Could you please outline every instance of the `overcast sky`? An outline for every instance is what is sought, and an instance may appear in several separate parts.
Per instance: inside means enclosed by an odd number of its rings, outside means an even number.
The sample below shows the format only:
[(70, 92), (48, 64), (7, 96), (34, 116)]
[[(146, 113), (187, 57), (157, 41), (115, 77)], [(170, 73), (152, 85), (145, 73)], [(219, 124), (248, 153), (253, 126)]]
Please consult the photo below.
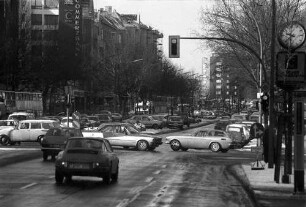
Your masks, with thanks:
[[(150, 26), (164, 34), (163, 43), (163, 47), (166, 57), (168, 57), (168, 35), (179, 35), (183, 37), (191, 37), (194, 30), (199, 31), (201, 27), (199, 22), (200, 10), (203, 6), (205, 8), (210, 6), (213, 2), (212, 0), (94, 0), (95, 9), (103, 8), (106, 6), (112, 6), (118, 13), (125, 14), (139, 14), (142, 22), (147, 25)], [(209, 50), (205, 51), (199, 47), (199, 40), (181, 40), (181, 59), (171, 59), (173, 63), (184, 68), (184, 71), (192, 71), (195, 73), (201, 74), (202, 70), (202, 57), (210, 57)]]

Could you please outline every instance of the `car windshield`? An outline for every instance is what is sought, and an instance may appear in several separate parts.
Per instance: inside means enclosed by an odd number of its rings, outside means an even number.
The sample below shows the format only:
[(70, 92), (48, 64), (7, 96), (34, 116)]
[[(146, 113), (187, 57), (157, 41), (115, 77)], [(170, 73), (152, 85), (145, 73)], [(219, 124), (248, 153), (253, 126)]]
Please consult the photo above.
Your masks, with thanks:
[(228, 131), (237, 132), (241, 132), (242, 128), (236, 127), (230, 127), (229, 126)]
[(25, 115), (12, 115), (9, 117), (9, 119), (20, 120), (18, 121), (25, 120), (27, 119), (27, 116)]
[(98, 140), (86, 139), (72, 139), (74, 140), (69, 140), (67, 144), (67, 149), (81, 148), (86, 149), (93, 149), (97, 150), (98, 149), (102, 149), (102, 142)]
[(140, 133), (135, 127), (131, 125), (127, 125), (126, 128), (128, 132), (126, 133), (131, 134), (139, 134)]

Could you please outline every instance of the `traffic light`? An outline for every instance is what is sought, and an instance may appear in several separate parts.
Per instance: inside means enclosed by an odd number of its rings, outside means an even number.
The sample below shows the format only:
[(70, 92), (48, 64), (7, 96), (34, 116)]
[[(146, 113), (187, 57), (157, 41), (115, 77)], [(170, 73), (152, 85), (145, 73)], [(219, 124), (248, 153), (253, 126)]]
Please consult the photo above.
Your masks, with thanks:
[(180, 36), (179, 36), (175, 35), (177, 36), (169, 36), (169, 58), (180, 58)]
[(267, 94), (263, 94), (261, 97), (261, 101), (262, 109), (263, 112), (267, 113), (269, 109), (269, 96)]

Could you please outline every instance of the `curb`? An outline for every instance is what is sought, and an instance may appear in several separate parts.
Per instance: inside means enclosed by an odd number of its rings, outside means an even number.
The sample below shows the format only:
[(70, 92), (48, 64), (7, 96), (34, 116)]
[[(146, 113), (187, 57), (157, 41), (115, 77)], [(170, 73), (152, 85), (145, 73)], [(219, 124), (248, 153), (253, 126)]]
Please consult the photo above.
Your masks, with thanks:
[(256, 196), (255, 192), (250, 184), (250, 183), (248, 179), (246, 174), (241, 165), (230, 165), (232, 166), (228, 166), (227, 169), (230, 173), (232, 175), (239, 181), (243, 188), (247, 193), (250, 197), (255, 206), (261, 206), (258, 202), (256, 198)]
[(0, 155), (0, 167), (3, 167), (12, 164), (18, 163), (29, 160), (39, 158), (41, 155), (41, 151), (39, 150), (32, 152), (27, 151), (21, 152), (20, 151), (16, 154), (17, 153), (7, 154), (2, 158)]

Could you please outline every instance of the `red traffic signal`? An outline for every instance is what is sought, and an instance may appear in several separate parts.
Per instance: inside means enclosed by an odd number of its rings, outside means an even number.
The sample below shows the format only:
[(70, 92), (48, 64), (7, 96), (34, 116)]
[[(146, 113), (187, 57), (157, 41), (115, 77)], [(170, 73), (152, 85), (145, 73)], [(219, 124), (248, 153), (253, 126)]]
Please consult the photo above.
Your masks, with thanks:
[(180, 36), (176, 35), (177, 36), (169, 36), (169, 58), (180, 58)]

